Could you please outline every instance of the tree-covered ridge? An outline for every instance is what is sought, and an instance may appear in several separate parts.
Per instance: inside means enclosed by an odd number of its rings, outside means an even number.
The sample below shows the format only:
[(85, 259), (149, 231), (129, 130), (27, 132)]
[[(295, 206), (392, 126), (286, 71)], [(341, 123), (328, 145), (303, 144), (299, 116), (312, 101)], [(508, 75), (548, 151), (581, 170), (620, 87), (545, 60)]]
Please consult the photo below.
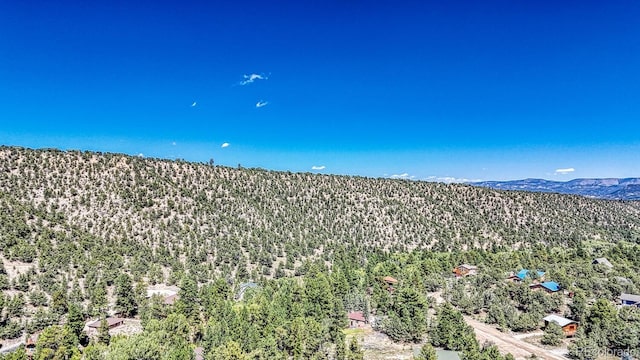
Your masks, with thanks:
[[(244, 335), (267, 339), (268, 330), (276, 333), (270, 338), (291, 340), (292, 332), (305, 339), (297, 345), (278, 343), (276, 347), (284, 356), (304, 357), (328, 350), (349, 353), (337, 328), (347, 310), (376, 314), (379, 328), (397, 341), (422, 342), (430, 328), (428, 311), (435, 308), (430, 293), (437, 291), (464, 314), (486, 313), (486, 321), (514, 331), (537, 328), (542, 315), (559, 311), (577, 318), (588, 316), (589, 300), (603, 299), (611, 304), (621, 292), (638, 293), (640, 261), (640, 203), (592, 200), (575, 196), (507, 192), (457, 185), (267, 171), (87, 152), (0, 148), (0, 259), (5, 266), (0, 268), (0, 338), (11, 339), (59, 324), (73, 329), (53, 328), (51, 337), (83, 342), (78, 323), (103, 316), (109, 309), (148, 321), (162, 321), (174, 312), (191, 320), (190, 344), (176, 338), (182, 345), (202, 344), (209, 354), (241, 351), (242, 355), (261, 353), (274, 344), (249, 341)], [(550, 278), (577, 294), (573, 301), (532, 292), (526, 285), (514, 286), (504, 283), (505, 275), (520, 268), (545, 269)], [(144, 296), (147, 286), (158, 283), (180, 285), (182, 300), (169, 310)], [(113, 354), (143, 348), (149, 338), (163, 336), (163, 323), (153, 323), (142, 335), (129, 339), (114, 339)], [(237, 306), (233, 295), (239, 284), (250, 279), (261, 284), (262, 292)], [(451, 269), (464, 262), (480, 266), (481, 275), (453, 282)], [(607, 256), (616, 266), (609, 272), (590, 264), (595, 256)], [(272, 329), (263, 330), (264, 319), (252, 312), (273, 307)], [(453, 347), (478, 353), (478, 344), (468, 338)], [(244, 329), (241, 338), (218, 326), (235, 323)], [(392, 293), (381, 279), (389, 275), (401, 280)], [(601, 335), (597, 327), (590, 327), (583, 337), (591, 341)], [(224, 300), (210, 300), (209, 288), (224, 294)], [(207, 338), (207, 330), (212, 328), (224, 338)], [(443, 336), (436, 345), (450, 344)], [(607, 339), (601, 346), (617, 346)], [(229, 318), (215, 320), (219, 314), (227, 314)]]
[[(635, 203), (597, 201), (574, 196), (496, 191), (461, 185), (267, 171), (256, 169), (238, 169), (201, 164), (87, 152), (1, 148), (0, 190), (23, 203), (64, 214), (68, 223), (103, 239), (117, 241), (133, 241), (155, 247), (160, 245), (179, 252), (191, 252), (196, 259), (209, 260), (218, 266), (239, 259), (254, 265), (271, 267), (322, 251), (328, 256), (334, 244), (349, 244), (373, 249), (408, 250), (415, 248), (454, 249), (500, 245), (528, 246), (533, 243), (562, 244), (593, 238), (609, 241), (640, 240), (640, 206)], [(226, 248), (224, 255), (214, 250)]]

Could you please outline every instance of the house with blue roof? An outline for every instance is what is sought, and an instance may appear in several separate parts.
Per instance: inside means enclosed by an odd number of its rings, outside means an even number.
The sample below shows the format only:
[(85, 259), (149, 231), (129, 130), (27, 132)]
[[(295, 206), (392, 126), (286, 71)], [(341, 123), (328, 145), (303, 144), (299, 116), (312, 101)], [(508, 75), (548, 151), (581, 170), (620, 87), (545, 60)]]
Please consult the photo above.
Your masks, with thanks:
[(517, 282), (524, 281), (527, 277), (532, 278), (536, 278), (541, 281), (545, 279), (544, 278), (545, 272), (538, 270), (534, 272), (534, 271), (527, 269), (521, 269), (520, 271), (511, 274), (508, 279), (514, 282)]
[(556, 282), (552, 281), (548, 281), (546, 282), (531, 284), (530, 287), (532, 290), (536, 290), (541, 289), (548, 293), (555, 293), (561, 290), (561, 289), (560, 285)]

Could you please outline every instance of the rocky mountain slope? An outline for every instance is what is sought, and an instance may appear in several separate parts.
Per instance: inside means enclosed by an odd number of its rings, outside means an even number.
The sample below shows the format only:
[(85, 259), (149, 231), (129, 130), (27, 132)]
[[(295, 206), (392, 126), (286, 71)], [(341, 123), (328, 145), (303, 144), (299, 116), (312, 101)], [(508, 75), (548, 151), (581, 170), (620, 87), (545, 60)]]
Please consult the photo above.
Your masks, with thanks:
[(605, 179), (576, 179), (565, 182), (552, 181), (541, 179), (529, 179), (509, 181), (491, 181), (470, 183), (471, 185), (503, 190), (515, 190), (539, 192), (550, 192), (555, 193), (580, 195), (595, 198), (617, 200), (640, 200), (640, 178), (625, 178), (623, 179), (611, 178)]

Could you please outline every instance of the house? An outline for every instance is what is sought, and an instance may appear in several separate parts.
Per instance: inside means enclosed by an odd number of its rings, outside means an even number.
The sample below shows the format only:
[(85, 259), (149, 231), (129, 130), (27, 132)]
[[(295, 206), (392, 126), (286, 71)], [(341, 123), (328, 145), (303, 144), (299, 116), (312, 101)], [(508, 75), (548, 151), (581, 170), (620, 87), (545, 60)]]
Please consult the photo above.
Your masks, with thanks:
[(383, 282), (387, 283), (389, 285), (393, 285), (398, 283), (398, 280), (390, 276), (386, 276), (383, 278)]
[(395, 290), (394, 285), (398, 283), (398, 280), (390, 276), (386, 276), (382, 279), (383, 281), (383, 282), (387, 284), (387, 290), (392, 293)]
[(165, 305), (174, 305), (175, 301), (176, 301), (180, 298), (178, 294), (172, 294), (174, 295), (170, 295), (164, 298), (163, 301)]
[[(109, 329), (111, 329), (115, 328), (124, 324), (125, 320), (124, 318), (114, 317), (108, 317), (106, 319)], [(102, 320), (99, 319), (86, 325), (88, 327), (88, 331), (87, 331), (89, 335), (97, 333), (100, 326)]]
[(467, 264), (462, 264), (453, 269), (453, 273), (454, 273), (456, 277), (461, 277), (471, 275), (476, 275), (478, 270), (477, 266), (475, 266)]
[(565, 336), (574, 336), (577, 331), (578, 327), (578, 322), (563, 317), (558, 315), (553, 314), (543, 318), (546, 328), (550, 322), (554, 322), (560, 326), (564, 332)]
[(353, 312), (349, 312), (347, 316), (347, 317), (349, 321), (349, 327), (352, 328), (360, 328), (366, 325), (368, 322), (362, 311), (355, 311)]
[(545, 272), (538, 270), (534, 272), (528, 269), (523, 269), (515, 273), (513, 273), (506, 279), (514, 282), (518, 282), (523, 281), (528, 277), (532, 278), (537, 275), (537, 280), (542, 281), (544, 280)]
[(599, 258), (597, 258), (593, 260), (592, 264), (595, 265), (599, 264), (605, 266), (610, 269), (614, 268), (613, 267), (613, 264), (607, 259), (603, 257)]
[(561, 288), (559, 284), (553, 281), (549, 281), (547, 282), (546, 282), (531, 284), (530, 287), (531, 290), (536, 290), (541, 289), (547, 292), (548, 293), (553, 293), (557, 292), (561, 290)]
[(177, 299), (180, 299), (178, 294), (179, 288), (175, 287), (165, 287), (161, 285), (159, 288), (151, 288), (147, 289), (147, 298), (150, 298), (154, 296), (160, 296), (163, 300), (164, 305), (173, 305)]
[(620, 297), (622, 306), (636, 306), (640, 308), (640, 295), (627, 294), (623, 293)]

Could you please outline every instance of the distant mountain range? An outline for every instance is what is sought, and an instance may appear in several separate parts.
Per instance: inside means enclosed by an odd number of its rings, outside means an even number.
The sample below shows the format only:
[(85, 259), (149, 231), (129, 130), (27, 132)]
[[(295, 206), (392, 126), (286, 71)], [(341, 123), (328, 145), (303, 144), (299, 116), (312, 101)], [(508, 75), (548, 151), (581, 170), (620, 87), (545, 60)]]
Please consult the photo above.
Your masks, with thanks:
[(581, 195), (586, 197), (617, 200), (640, 200), (640, 178), (626, 178), (622, 179), (614, 178), (607, 178), (603, 179), (576, 179), (564, 182), (546, 180), (542, 179), (529, 179), (509, 181), (494, 181), (476, 182), (470, 183), (470, 185), (493, 188), (494, 189), (527, 191), (536, 192), (546, 192)]

